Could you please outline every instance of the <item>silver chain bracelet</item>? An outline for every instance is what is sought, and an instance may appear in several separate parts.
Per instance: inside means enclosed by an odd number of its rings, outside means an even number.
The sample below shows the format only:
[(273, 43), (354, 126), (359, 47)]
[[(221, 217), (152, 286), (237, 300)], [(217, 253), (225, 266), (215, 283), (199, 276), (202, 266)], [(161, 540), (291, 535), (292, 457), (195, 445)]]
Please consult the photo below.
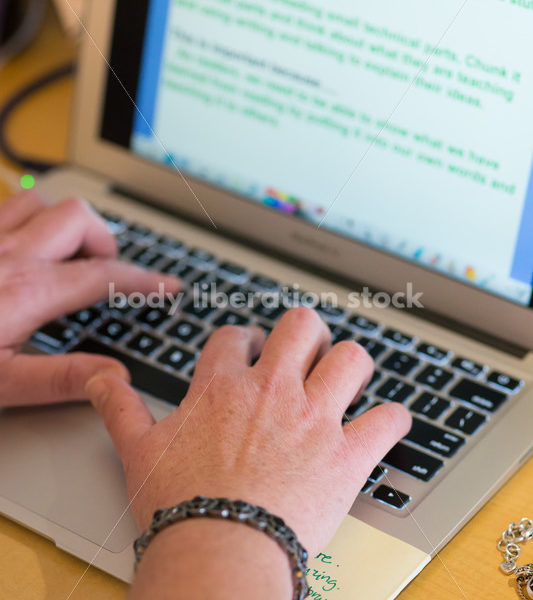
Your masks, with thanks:
[(497, 545), (498, 550), (504, 554), (504, 560), (500, 566), (503, 573), (507, 575), (516, 575), (517, 591), (522, 600), (533, 600), (533, 563), (519, 567), (516, 562), (520, 556), (523, 545), (528, 541), (533, 539), (533, 520), (528, 518), (522, 518), (518, 524), (511, 522), (508, 527), (503, 531), (502, 536)]
[(286, 553), (290, 563), (294, 591), (293, 600), (304, 600), (309, 590), (306, 579), (308, 554), (298, 541), (294, 532), (286, 525), (282, 519), (270, 513), (263, 508), (240, 500), (234, 501), (224, 498), (209, 498), (198, 496), (191, 500), (183, 502), (176, 506), (159, 510), (154, 513), (153, 520), (148, 529), (134, 542), (135, 564), (136, 569), (149, 544), (158, 533), (167, 527), (175, 523), (192, 518), (214, 518), (230, 520), (244, 524), (262, 532), (275, 541)]

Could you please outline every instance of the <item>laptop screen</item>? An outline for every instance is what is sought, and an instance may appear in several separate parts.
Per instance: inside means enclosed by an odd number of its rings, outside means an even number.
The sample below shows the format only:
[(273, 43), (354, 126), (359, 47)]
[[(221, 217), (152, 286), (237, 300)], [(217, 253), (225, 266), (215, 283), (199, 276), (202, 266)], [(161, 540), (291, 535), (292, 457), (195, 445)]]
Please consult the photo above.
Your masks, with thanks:
[(156, 0), (135, 3), (118, 1), (111, 63), (129, 87), (138, 109), (126, 99), (125, 110), (117, 119), (118, 98), (127, 96), (110, 76), (101, 135), (144, 157), (277, 210), (295, 219), (302, 219), (525, 305), (533, 303), (533, 80), (532, 53), (533, 9), (513, 0), (425, 1), (285, 0)]

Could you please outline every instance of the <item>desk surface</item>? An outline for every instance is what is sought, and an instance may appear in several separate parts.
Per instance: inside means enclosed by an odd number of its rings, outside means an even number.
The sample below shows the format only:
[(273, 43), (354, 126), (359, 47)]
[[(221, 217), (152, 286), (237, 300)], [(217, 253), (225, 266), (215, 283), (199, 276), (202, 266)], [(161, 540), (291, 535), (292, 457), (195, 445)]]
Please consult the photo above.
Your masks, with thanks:
[[(516, 597), (507, 580), (497, 569), (501, 558), (495, 547), (497, 537), (510, 520), (517, 520), (524, 516), (533, 517), (533, 461), (529, 461), (513, 479), (503, 488), (400, 596), (400, 600), (472, 600), (482, 597), (486, 600), (503, 600)], [(5, 519), (0, 518), (0, 598), (10, 598), (38, 600), (81, 599), (121, 600), (126, 596), (127, 586), (93, 568), (83, 576), (86, 567), (84, 563), (59, 550), (49, 541)], [(61, 160), (65, 158), (69, 111), (72, 94), (72, 82), (66, 81), (58, 84), (36, 96), (17, 111), (9, 126), (9, 133), (19, 149), (34, 153), (52, 160)], [(50, 14), (42, 33), (31, 48), (0, 72), (0, 104), (19, 87), (46, 69), (67, 61), (74, 55), (74, 46), (63, 35), (54, 17)], [(525, 548), (524, 561), (533, 561), (533, 548)], [(70, 597), (70, 592), (82, 576), (84, 577)], [(7, 192), (0, 184), (0, 198)], [(0, 155), (0, 163), (10, 166)]]

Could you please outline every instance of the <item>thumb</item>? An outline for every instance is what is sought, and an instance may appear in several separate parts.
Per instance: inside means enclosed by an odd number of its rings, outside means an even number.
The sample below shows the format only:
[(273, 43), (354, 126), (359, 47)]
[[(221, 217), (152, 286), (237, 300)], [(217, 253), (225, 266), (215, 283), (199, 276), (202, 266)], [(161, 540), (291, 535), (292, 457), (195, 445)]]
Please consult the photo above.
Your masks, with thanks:
[(409, 411), (402, 405), (395, 402), (391, 402), (376, 407), (343, 426), (346, 438), (351, 448), (352, 455), (365, 479), (393, 446), (409, 432), (412, 422)]
[(85, 385), (89, 379), (97, 373), (105, 369), (109, 369), (119, 377), (129, 380), (129, 373), (121, 363), (109, 358), (91, 354), (73, 353), (62, 355), (32, 355), (16, 354), (1, 365), (0, 384), (0, 406), (22, 406), (38, 404), (45, 404), (87, 399)]
[(129, 448), (136, 444), (139, 440), (154, 424), (154, 419), (141, 398), (129, 384), (115, 375), (112, 371), (104, 371), (87, 381), (86, 392), (98, 413), (102, 416), (107, 429), (119, 456), (124, 461)]

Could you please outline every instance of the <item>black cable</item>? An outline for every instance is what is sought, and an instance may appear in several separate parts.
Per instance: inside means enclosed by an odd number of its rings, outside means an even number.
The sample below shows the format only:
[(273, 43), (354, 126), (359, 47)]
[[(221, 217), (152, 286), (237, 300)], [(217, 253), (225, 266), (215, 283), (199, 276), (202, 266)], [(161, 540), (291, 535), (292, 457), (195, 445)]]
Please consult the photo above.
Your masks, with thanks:
[(7, 12), (7, 0), (0, 0), (0, 45), (3, 41), (5, 36), (4, 31), (6, 30)]
[(75, 69), (75, 64), (69, 63), (53, 70), (35, 80), (20, 90), (12, 97), (7, 102), (0, 111), (0, 149), (6, 156), (11, 161), (21, 166), (22, 168), (38, 172), (43, 172), (57, 165), (42, 161), (37, 158), (22, 155), (12, 148), (7, 138), (7, 122), (13, 111), (24, 101), (35, 93), (53, 83), (74, 73)]
[(4, 35), (0, 39), (3, 43), (0, 47), (0, 67), (4, 66), (8, 61), (21, 52), (33, 41), (40, 29), (43, 22), (46, 11), (46, 0), (28, 0), (21, 2), (20, 0), (15, 4), (6, 0), (0, 0), (0, 16), (5, 26), (8, 21), (16, 20), (10, 24), (14, 29), (13, 31), (8, 25), (7, 30), (8, 36)]

